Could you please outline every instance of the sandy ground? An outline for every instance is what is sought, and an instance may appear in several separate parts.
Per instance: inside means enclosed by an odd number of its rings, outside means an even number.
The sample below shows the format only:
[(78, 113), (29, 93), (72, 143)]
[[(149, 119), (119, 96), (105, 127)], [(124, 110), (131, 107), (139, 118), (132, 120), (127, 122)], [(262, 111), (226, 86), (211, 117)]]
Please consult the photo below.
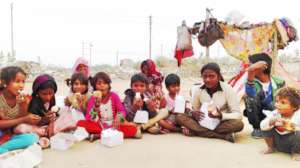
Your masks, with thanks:
[[(234, 168), (251, 168), (255, 167), (262, 168), (283, 168), (281, 167), (295, 168), (300, 166), (300, 162), (291, 161), (290, 155), (281, 153), (277, 153), (268, 155), (263, 155), (258, 153), (266, 147), (263, 140), (255, 140), (250, 137), (251, 128), (246, 119), (244, 119), (245, 127), (243, 131), (236, 135), (236, 143), (234, 144), (221, 140), (196, 137), (186, 137), (180, 134), (154, 135), (144, 134), (143, 139), (126, 139), (123, 145), (113, 148), (108, 148), (100, 144), (99, 140), (92, 143), (85, 141), (77, 144), (67, 151), (44, 150), (43, 155), (44, 160), (40, 167), (45, 168), (58, 168), (62, 167), (75, 168), (83, 168), (106, 167), (112, 168), (129, 167), (131, 168), (164, 167), (180, 168), (185, 167), (208, 167), (213, 168), (217, 167)], [(113, 80), (112, 89), (122, 95), (125, 89), (129, 87), (129, 81)], [(188, 90), (196, 80), (182, 80), (182, 94), (188, 98)], [(58, 95), (63, 95), (68, 92), (65, 84), (60, 83), (59, 88)], [(30, 88), (29, 84), (27, 87)]]

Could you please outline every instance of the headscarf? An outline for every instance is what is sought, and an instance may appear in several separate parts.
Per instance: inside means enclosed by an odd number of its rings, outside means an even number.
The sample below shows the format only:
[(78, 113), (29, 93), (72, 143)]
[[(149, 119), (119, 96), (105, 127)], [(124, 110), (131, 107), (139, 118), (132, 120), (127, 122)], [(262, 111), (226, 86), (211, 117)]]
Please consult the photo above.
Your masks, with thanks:
[[(142, 69), (142, 68), (145, 64), (149, 69), (148, 70), (150, 75), (156, 75), (158, 76), (162, 74), (157, 70), (156, 65), (153, 60), (149, 59), (148, 59), (144, 61), (143, 61), (141, 65), (141, 71)], [(146, 75), (148, 75), (147, 73)]]
[(57, 89), (57, 85), (55, 79), (51, 76), (47, 74), (45, 74), (38, 76), (34, 81), (32, 87), (32, 96), (35, 97), (36, 97), (37, 94), (41, 87), (47, 83), (49, 83), (53, 86), (52, 88), (56, 94)]
[(141, 65), (141, 70), (142, 72), (142, 67), (146, 65), (148, 68), (148, 74), (144, 74), (148, 77), (149, 82), (155, 85), (161, 85), (161, 82), (162, 84), (164, 78), (161, 73), (157, 70), (156, 65), (153, 60), (149, 59), (148, 59), (144, 61), (143, 61)]
[(44, 113), (51, 109), (56, 103), (55, 100), (55, 95), (51, 100), (49, 105), (49, 109), (46, 109), (43, 102), (42, 101), (38, 96), (38, 91), (42, 88), (46, 86), (47, 86), (51, 87), (54, 91), (56, 94), (57, 89), (57, 85), (54, 78), (52, 76), (45, 74), (37, 77), (34, 81), (32, 87), (32, 100), (30, 101), (29, 108), (29, 112), (40, 116), (44, 116)]
[(80, 72), (77, 70), (77, 69), (79, 65), (82, 65), (80, 64), (87, 66), (88, 70), (86, 71), (88, 71), (86, 75), (87, 75), (88, 78), (90, 75), (90, 65), (88, 60), (83, 57), (79, 57), (76, 61), (72, 69), (72, 74)]

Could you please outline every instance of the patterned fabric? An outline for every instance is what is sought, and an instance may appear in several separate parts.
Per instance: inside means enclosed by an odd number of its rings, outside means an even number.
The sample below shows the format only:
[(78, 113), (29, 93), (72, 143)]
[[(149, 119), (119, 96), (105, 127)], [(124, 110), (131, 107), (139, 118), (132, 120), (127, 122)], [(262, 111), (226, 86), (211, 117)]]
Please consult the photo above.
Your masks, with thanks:
[(114, 118), (113, 114), (112, 105), (111, 99), (109, 99), (109, 101), (105, 104), (101, 104), (100, 107), (100, 115), (101, 115), (100, 119), (103, 124), (108, 126), (108, 127), (112, 126)]
[[(126, 116), (126, 112), (122, 103), (118, 95), (114, 92), (110, 92), (109, 94), (109, 98), (111, 101), (111, 106), (114, 118), (115, 117), (117, 116), (117, 113), (121, 113), (125, 118)], [(92, 116), (93, 109), (95, 101), (94, 95), (93, 97), (92, 95), (89, 99), (87, 107), (86, 118), (86, 120), (91, 120)], [(103, 105), (102, 103), (101, 105)], [(99, 117), (101, 117), (100, 115)]]
[(175, 100), (170, 97), (169, 94), (166, 94), (165, 97), (166, 103), (166, 107), (168, 111), (169, 111), (169, 115), (166, 120), (167, 120), (168, 123), (174, 125), (176, 125), (176, 114), (172, 113), (170, 113), (170, 111), (174, 109), (175, 107)]
[(10, 107), (7, 103), (3, 95), (4, 94), (0, 94), (0, 109), (6, 112), (5, 114), (4, 112), (4, 116), (1, 116), (2, 120), (3, 118), (6, 119), (14, 119), (18, 117), (19, 116), (20, 108), (19, 104), (17, 104), (13, 107)]
[(232, 56), (240, 60), (247, 60), (248, 56), (253, 54), (270, 52), (270, 47), (271, 47), (269, 42), (273, 37), (273, 35), (276, 30), (276, 28), (271, 24), (263, 24), (259, 26), (256, 26), (250, 29), (243, 29), (235, 27), (231, 25), (227, 25), (223, 23), (220, 23), (220, 26), (224, 33), (224, 39), (220, 39), (220, 41), (227, 52)]

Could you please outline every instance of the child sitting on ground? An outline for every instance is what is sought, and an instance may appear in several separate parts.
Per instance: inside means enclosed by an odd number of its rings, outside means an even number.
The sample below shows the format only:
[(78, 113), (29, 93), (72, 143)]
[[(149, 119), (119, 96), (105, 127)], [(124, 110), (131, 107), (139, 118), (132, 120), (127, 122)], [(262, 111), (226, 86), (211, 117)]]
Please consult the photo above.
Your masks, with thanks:
[[(126, 90), (125, 93), (126, 96), (123, 103), (125, 107), (127, 113), (127, 117), (126, 118), (129, 122), (133, 122), (136, 114), (138, 110), (148, 111), (149, 120), (146, 124), (142, 124), (142, 128), (145, 132), (146, 130), (150, 133), (155, 134), (161, 133), (158, 125), (158, 121), (167, 117), (168, 113), (168, 112), (165, 108), (157, 107), (157, 100), (153, 100), (152, 95), (148, 92), (147, 91), (149, 82), (147, 78), (144, 74), (140, 73), (132, 76), (131, 81), (131, 88)], [(160, 103), (161, 106), (164, 103)], [(140, 96), (135, 96), (138, 95)]]
[(276, 110), (269, 115), (261, 123), (261, 129), (265, 138), (264, 139), (268, 146), (268, 149), (262, 152), (265, 154), (273, 153), (276, 149), (281, 152), (290, 153), (292, 154), (292, 159), (300, 162), (300, 133), (299, 129), (300, 123), (300, 109), (299, 111), (300, 103), (300, 91), (294, 88), (286, 87), (279, 90), (276, 96), (276, 105), (275, 103)]
[(77, 124), (77, 126), (84, 127), (89, 134), (90, 132), (90, 141), (100, 138), (100, 133), (101, 135), (102, 130), (110, 128), (115, 128), (124, 133), (124, 138), (141, 138), (141, 133), (139, 128), (135, 124), (126, 122), (124, 119), (126, 117), (126, 113), (119, 97), (115, 92), (111, 91), (111, 79), (106, 73), (102, 72), (98, 72), (92, 79), (92, 86), (94, 91), (92, 96), (89, 98), (87, 107), (86, 118), (85, 120), (80, 120)]
[(27, 109), (29, 104), (30, 98), (20, 93), (24, 89), (26, 74), (21, 68), (13, 66), (9, 66), (11, 67), (6, 67), (1, 70), (0, 103), (0, 154), (2, 154), (12, 150), (28, 148), (27, 147), (38, 141), (38, 137), (36, 134), (28, 133), (18, 133), (18, 134), (14, 132), (15, 127), (21, 124), (34, 124), (38, 123), (41, 119), (39, 116), (32, 114), (28, 113)]
[(84, 74), (80, 73), (77, 73), (73, 74), (70, 80), (67, 80), (67, 85), (71, 88), (71, 92), (69, 96), (65, 98), (65, 105), (69, 107), (71, 107), (81, 112), (85, 113), (87, 105), (87, 101), (90, 95), (89, 91), (88, 93), (89, 80)]
[[(159, 125), (161, 126), (161, 131), (162, 133), (175, 132), (180, 132), (182, 131), (180, 126), (177, 124), (176, 119), (176, 112), (174, 111), (175, 105), (175, 99), (178, 94), (179, 94), (180, 90), (180, 79), (178, 75), (174, 74), (170, 74), (166, 77), (165, 81), (165, 85), (168, 91), (168, 94), (165, 95), (166, 103), (166, 107), (169, 113), (169, 115), (166, 119), (162, 120), (159, 121)], [(185, 112), (191, 111), (189, 109), (185, 108)]]

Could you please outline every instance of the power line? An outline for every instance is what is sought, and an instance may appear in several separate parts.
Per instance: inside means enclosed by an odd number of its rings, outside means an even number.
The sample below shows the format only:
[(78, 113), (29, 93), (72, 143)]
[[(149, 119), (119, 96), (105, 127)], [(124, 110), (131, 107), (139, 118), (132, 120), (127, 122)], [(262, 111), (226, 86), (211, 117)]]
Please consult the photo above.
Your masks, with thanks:
[(13, 59), (15, 57), (14, 46), (14, 39), (13, 36), (14, 38), (13, 31), (13, 3), (11, 3), (11, 52)]
[(149, 34), (150, 32), (149, 41), (149, 57), (151, 60), (151, 54), (152, 50), (151, 52), (152, 48), (151, 49), (152, 45), (152, 17), (150, 14), (149, 19)]

